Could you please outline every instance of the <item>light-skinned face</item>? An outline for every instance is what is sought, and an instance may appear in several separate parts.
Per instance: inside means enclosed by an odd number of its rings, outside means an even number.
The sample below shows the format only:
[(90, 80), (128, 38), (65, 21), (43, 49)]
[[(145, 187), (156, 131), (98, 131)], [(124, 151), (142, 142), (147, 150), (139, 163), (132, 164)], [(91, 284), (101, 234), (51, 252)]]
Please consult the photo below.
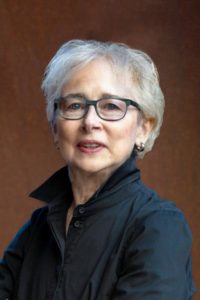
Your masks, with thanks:
[[(61, 117), (57, 116), (53, 128), (55, 141), (58, 145), (63, 158), (69, 167), (72, 173), (77, 172), (83, 176), (91, 175), (95, 173), (104, 174), (106, 178), (125, 161), (131, 154), (134, 147), (135, 143), (139, 144), (145, 142), (151, 129), (151, 122), (142, 120), (140, 112), (135, 107), (129, 106), (126, 116), (122, 119), (118, 121), (107, 121), (100, 119), (97, 115), (94, 107), (90, 106), (88, 113), (85, 117), (79, 120), (66, 120)], [(136, 101), (134, 94), (133, 84), (129, 75), (114, 71), (111, 66), (106, 60), (99, 59), (90, 63), (81, 69), (74, 72), (68, 81), (64, 85), (62, 91), (62, 97), (71, 94), (81, 94), (89, 99), (96, 100), (105, 95), (112, 95), (132, 99)]]

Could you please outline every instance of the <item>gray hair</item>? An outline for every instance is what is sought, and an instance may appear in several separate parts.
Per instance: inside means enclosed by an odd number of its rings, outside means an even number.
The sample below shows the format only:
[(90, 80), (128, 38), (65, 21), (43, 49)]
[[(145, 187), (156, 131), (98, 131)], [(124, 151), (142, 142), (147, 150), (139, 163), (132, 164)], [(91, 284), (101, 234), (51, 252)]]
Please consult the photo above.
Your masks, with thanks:
[(94, 60), (102, 57), (111, 63), (114, 67), (118, 67), (130, 73), (133, 83), (133, 87), (137, 94), (137, 98), (136, 100), (139, 104), (145, 117), (154, 119), (154, 126), (145, 144), (145, 151), (137, 153), (138, 157), (143, 157), (145, 153), (151, 150), (155, 141), (159, 134), (162, 123), (164, 110), (164, 97), (159, 84), (159, 76), (155, 65), (151, 58), (145, 53), (139, 50), (133, 49), (122, 43), (102, 42), (91, 40), (72, 40), (64, 44), (63, 44), (49, 63), (45, 71), (44, 78), (42, 84), (42, 89), (47, 101), (47, 116), (50, 123), (54, 120), (54, 101), (61, 96), (62, 88), (65, 82), (69, 79), (73, 72)]

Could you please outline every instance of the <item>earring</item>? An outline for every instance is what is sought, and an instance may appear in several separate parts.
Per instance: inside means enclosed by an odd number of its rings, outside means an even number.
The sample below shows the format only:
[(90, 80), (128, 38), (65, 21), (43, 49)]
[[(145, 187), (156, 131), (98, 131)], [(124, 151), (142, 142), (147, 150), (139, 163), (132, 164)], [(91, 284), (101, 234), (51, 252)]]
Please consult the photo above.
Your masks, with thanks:
[(145, 144), (141, 142), (140, 145), (135, 144), (137, 145), (135, 145), (135, 149), (139, 152), (143, 152), (145, 148)]

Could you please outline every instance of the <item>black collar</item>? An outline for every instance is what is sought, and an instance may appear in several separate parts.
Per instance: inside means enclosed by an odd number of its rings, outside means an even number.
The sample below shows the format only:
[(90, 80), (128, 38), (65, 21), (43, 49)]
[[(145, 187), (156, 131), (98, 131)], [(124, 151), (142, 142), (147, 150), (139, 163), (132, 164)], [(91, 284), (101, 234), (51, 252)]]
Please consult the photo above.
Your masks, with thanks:
[[(61, 199), (66, 195), (72, 195), (71, 187), (71, 183), (69, 178), (67, 165), (59, 170), (55, 173), (49, 178), (40, 186), (29, 195), (29, 196), (48, 203), (55, 203), (57, 199)], [(94, 194), (92, 198), (95, 198), (100, 195), (112, 189), (117, 186), (121, 186), (126, 183), (130, 181), (134, 181), (140, 179), (140, 173), (136, 166), (135, 159), (135, 155), (131, 155), (131, 157), (115, 171), (99, 190)]]

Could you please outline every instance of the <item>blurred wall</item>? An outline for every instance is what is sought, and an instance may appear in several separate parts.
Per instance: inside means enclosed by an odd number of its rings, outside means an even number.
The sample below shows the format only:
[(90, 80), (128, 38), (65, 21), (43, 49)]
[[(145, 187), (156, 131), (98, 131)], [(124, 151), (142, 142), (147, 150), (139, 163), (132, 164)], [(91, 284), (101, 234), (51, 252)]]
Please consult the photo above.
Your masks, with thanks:
[(9, 241), (17, 230), (29, 217), (33, 209), (42, 204), (28, 198), (29, 192), (37, 186), (53, 172), (61, 166), (63, 162), (54, 148), (49, 127), (46, 121), (44, 100), (40, 88), (40, 84), (44, 68), (58, 47), (65, 41), (73, 38), (94, 39), (118, 41), (127, 43), (131, 46), (145, 51), (151, 55), (158, 67), (161, 79), (161, 83), (166, 99), (166, 110), (163, 128), (153, 151), (139, 164), (142, 170), (145, 183), (157, 190), (161, 195), (174, 200), (184, 212), (193, 232), (194, 241), (193, 252), (194, 272), (196, 283), (200, 283), (199, 257), (200, 245), (200, 228), (199, 224), (200, 214), (200, 182), (199, 178), (200, 158), (199, 152), (200, 146), (200, 104), (199, 100), (200, 90), (200, 78), (199, 74), (200, 64), (199, 54), (200, 48), (200, 1), (178, 1), (170, 0), (166, 1), (158, 0), (147, 1), (119, 0), (84, 1), (78, 0), (49, 0), (43, 1), (1, 0), (0, 7), (0, 125), (1, 132), (0, 137), (0, 183), (1, 187), (0, 210), (0, 250), (1, 254)]

